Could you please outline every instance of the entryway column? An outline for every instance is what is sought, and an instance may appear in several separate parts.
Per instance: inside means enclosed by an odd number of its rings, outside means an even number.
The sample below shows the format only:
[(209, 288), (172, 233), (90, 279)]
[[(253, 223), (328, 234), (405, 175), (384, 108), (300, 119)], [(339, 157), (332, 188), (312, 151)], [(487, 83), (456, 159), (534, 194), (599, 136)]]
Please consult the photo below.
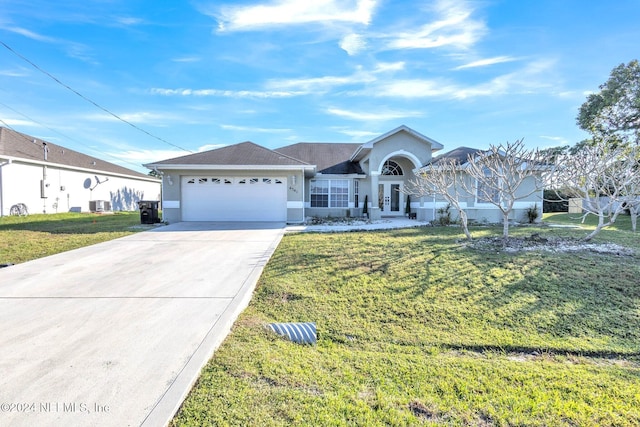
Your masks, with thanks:
[(376, 171), (372, 171), (370, 174), (371, 178), (371, 198), (370, 200), (371, 206), (369, 209), (369, 218), (373, 220), (377, 220), (381, 218), (381, 212), (379, 206), (379, 177), (380, 173)]

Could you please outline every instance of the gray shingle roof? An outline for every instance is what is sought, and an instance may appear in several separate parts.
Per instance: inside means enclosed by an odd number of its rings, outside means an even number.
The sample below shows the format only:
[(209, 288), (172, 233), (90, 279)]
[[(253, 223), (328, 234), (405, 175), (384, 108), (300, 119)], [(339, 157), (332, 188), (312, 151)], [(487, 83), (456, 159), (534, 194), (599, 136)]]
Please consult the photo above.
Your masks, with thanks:
[(361, 144), (353, 143), (298, 143), (276, 149), (276, 151), (301, 160), (307, 163), (316, 165), (319, 173), (330, 174), (364, 174), (358, 163), (349, 161), (352, 155)]
[(458, 148), (442, 154), (434, 158), (429, 164), (436, 165), (443, 162), (454, 160), (461, 165), (467, 163), (468, 159), (470, 155), (474, 156), (473, 155), (484, 152), (482, 150), (466, 147), (458, 147)]
[(150, 176), (110, 163), (95, 157), (89, 156), (73, 150), (3, 127), (0, 127), (0, 156), (4, 156), (31, 161), (44, 162), (44, 153), (43, 142), (46, 143), (47, 151), (47, 162), (58, 164), (75, 168), (82, 168), (107, 173), (126, 175), (134, 177), (142, 177), (150, 179)]
[(216, 149), (151, 163), (150, 165), (199, 165), (252, 166), (298, 166), (296, 165), (304, 166), (308, 164), (303, 161), (299, 160), (284, 153), (277, 152), (258, 145), (252, 142), (244, 142)]

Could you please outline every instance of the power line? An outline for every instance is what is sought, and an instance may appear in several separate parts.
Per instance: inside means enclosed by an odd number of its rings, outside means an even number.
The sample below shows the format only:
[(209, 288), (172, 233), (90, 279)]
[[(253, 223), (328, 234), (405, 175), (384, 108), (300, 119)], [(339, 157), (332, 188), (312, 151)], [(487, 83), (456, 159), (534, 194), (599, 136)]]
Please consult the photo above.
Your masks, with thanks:
[[(7, 122), (0, 118), (0, 123), (4, 125), (6, 128), (11, 130), (16, 133), (16, 134), (27, 142), (35, 144), (37, 144), (36, 140), (30, 138), (26, 135), (21, 132), (18, 131), (10, 125)], [(140, 165), (129, 162), (110, 155), (107, 153), (101, 153), (118, 160), (131, 164), (137, 167), (141, 166)], [(142, 172), (134, 171), (135, 172), (141, 173)], [(56, 132), (55, 130), (52, 131)]]
[[(67, 139), (75, 142), (82, 145), (86, 145), (84, 143), (68, 136), (48, 126), (7, 105), (1, 102), (0, 101), (0, 105), (5, 107), (33, 122), (38, 124), (44, 128), (48, 129), (53, 132), (58, 134)], [(107, 156), (120, 162), (126, 163), (136, 167), (140, 167), (140, 164), (134, 163), (112, 155), (108, 153), (103, 151), (90, 148), (91, 150)], [(0, 123), (1, 122), (8, 128), (22, 135), (22, 134), (15, 129), (8, 125), (4, 120), (0, 119)]]
[(29, 64), (37, 70), (54, 80), (57, 83), (75, 94), (86, 101), (117, 119), (127, 124), (137, 130), (151, 137), (171, 146), (190, 153), (194, 153), (192, 151), (171, 143), (160, 137), (156, 136), (134, 124), (126, 120), (90, 99), (64, 83), (57, 78), (28, 59), (13, 49), (1, 40), (0, 43), (8, 50)]

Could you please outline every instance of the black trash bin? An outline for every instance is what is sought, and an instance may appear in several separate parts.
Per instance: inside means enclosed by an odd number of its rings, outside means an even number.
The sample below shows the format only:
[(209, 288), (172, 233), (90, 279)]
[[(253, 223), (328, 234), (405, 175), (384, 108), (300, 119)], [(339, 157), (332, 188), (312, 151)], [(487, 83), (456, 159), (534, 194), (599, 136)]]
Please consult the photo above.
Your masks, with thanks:
[(158, 212), (158, 201), (139, 201), (138, 204), (140, 212), (140, 216), (141, 224), (152, 224), (160, 222)]

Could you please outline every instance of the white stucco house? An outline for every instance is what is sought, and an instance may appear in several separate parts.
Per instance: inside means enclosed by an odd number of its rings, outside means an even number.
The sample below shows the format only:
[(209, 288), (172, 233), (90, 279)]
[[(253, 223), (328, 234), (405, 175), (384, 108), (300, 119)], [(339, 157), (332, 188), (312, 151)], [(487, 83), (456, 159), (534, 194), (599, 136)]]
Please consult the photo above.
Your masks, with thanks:
[[(443, 149), (442, 144), (406, 126), (402, 125), (364, 144), (350, 143), (298, 143), (271, 150), (248, 141), (213, 150), (147, 164), (145, 166), (161, 174), (163, 189), (163, 220), (171, 222), (184, 221), (272, 221), (300, 223), (313, 216), (327, 217), (362, 216), (366, 202), (367, 216), (372, 219), (405, 215), (407, 197), (402, 191), (409, 181), (415, 178), (414, 172), (432, 160), (433, 153)], [(437, 202), (430, 197), (410, 198), (410, 209), (418, 220), (428, 221), (434, 218)], [(469, 207), (497, 218), (494, 206), (469, 200)]]
[(0, 216), (10, 215), (12, 206), (20, 204), (26, 205), (29, 213), (52, 213), (74, 211), (80, 212), (101, 211), (129, 211), (138, 210), (138, 200), (160, 200), (161, 184), (159, 179), (128, 169), (4, 127), (0, 127)]
[[(476, 159), (490, 155), (492, 151), (466, 147), (459, 147), (432, 159), (425, 170), (433, 170), (437, 172), (439, 164), (446, 165), (451, 162), (456, 163), (460, 182), (466, 183), (455, 190), (460, 206), (466, 213), (469, 219), (484, 222), (495, 223), (503, 221), (502, 213), (494, 203), (498, 203), (505, 209), (507, 204), (505, 199), (509, 191), (500, 192), (496, 188), (481, 181), (477, 182), (467, 171), (470, 159)], [(517, 177), (511, 180), (510, 187), (515, 188), (513, 206), (513, 210), (509, 216), (509, 220), (523, 221), (528, 222), (527, 210), (536, 207), (540, 220), (543, 210), (543, 174), (549, 171), (549, 165), (543, 164), (536, 164), (532, 168), (532, 174), (526, 177), (516, 186)], [(435, 202), (436, 209), (448, 205), (444, 198), (436, 197)], [(505, 187), (502, 177), (496, 176), (488, 180)], [(452, 215), (455, 219), (458, 215), (452, 211)], [(489, 171), (485, 171), (489, 179)]]

